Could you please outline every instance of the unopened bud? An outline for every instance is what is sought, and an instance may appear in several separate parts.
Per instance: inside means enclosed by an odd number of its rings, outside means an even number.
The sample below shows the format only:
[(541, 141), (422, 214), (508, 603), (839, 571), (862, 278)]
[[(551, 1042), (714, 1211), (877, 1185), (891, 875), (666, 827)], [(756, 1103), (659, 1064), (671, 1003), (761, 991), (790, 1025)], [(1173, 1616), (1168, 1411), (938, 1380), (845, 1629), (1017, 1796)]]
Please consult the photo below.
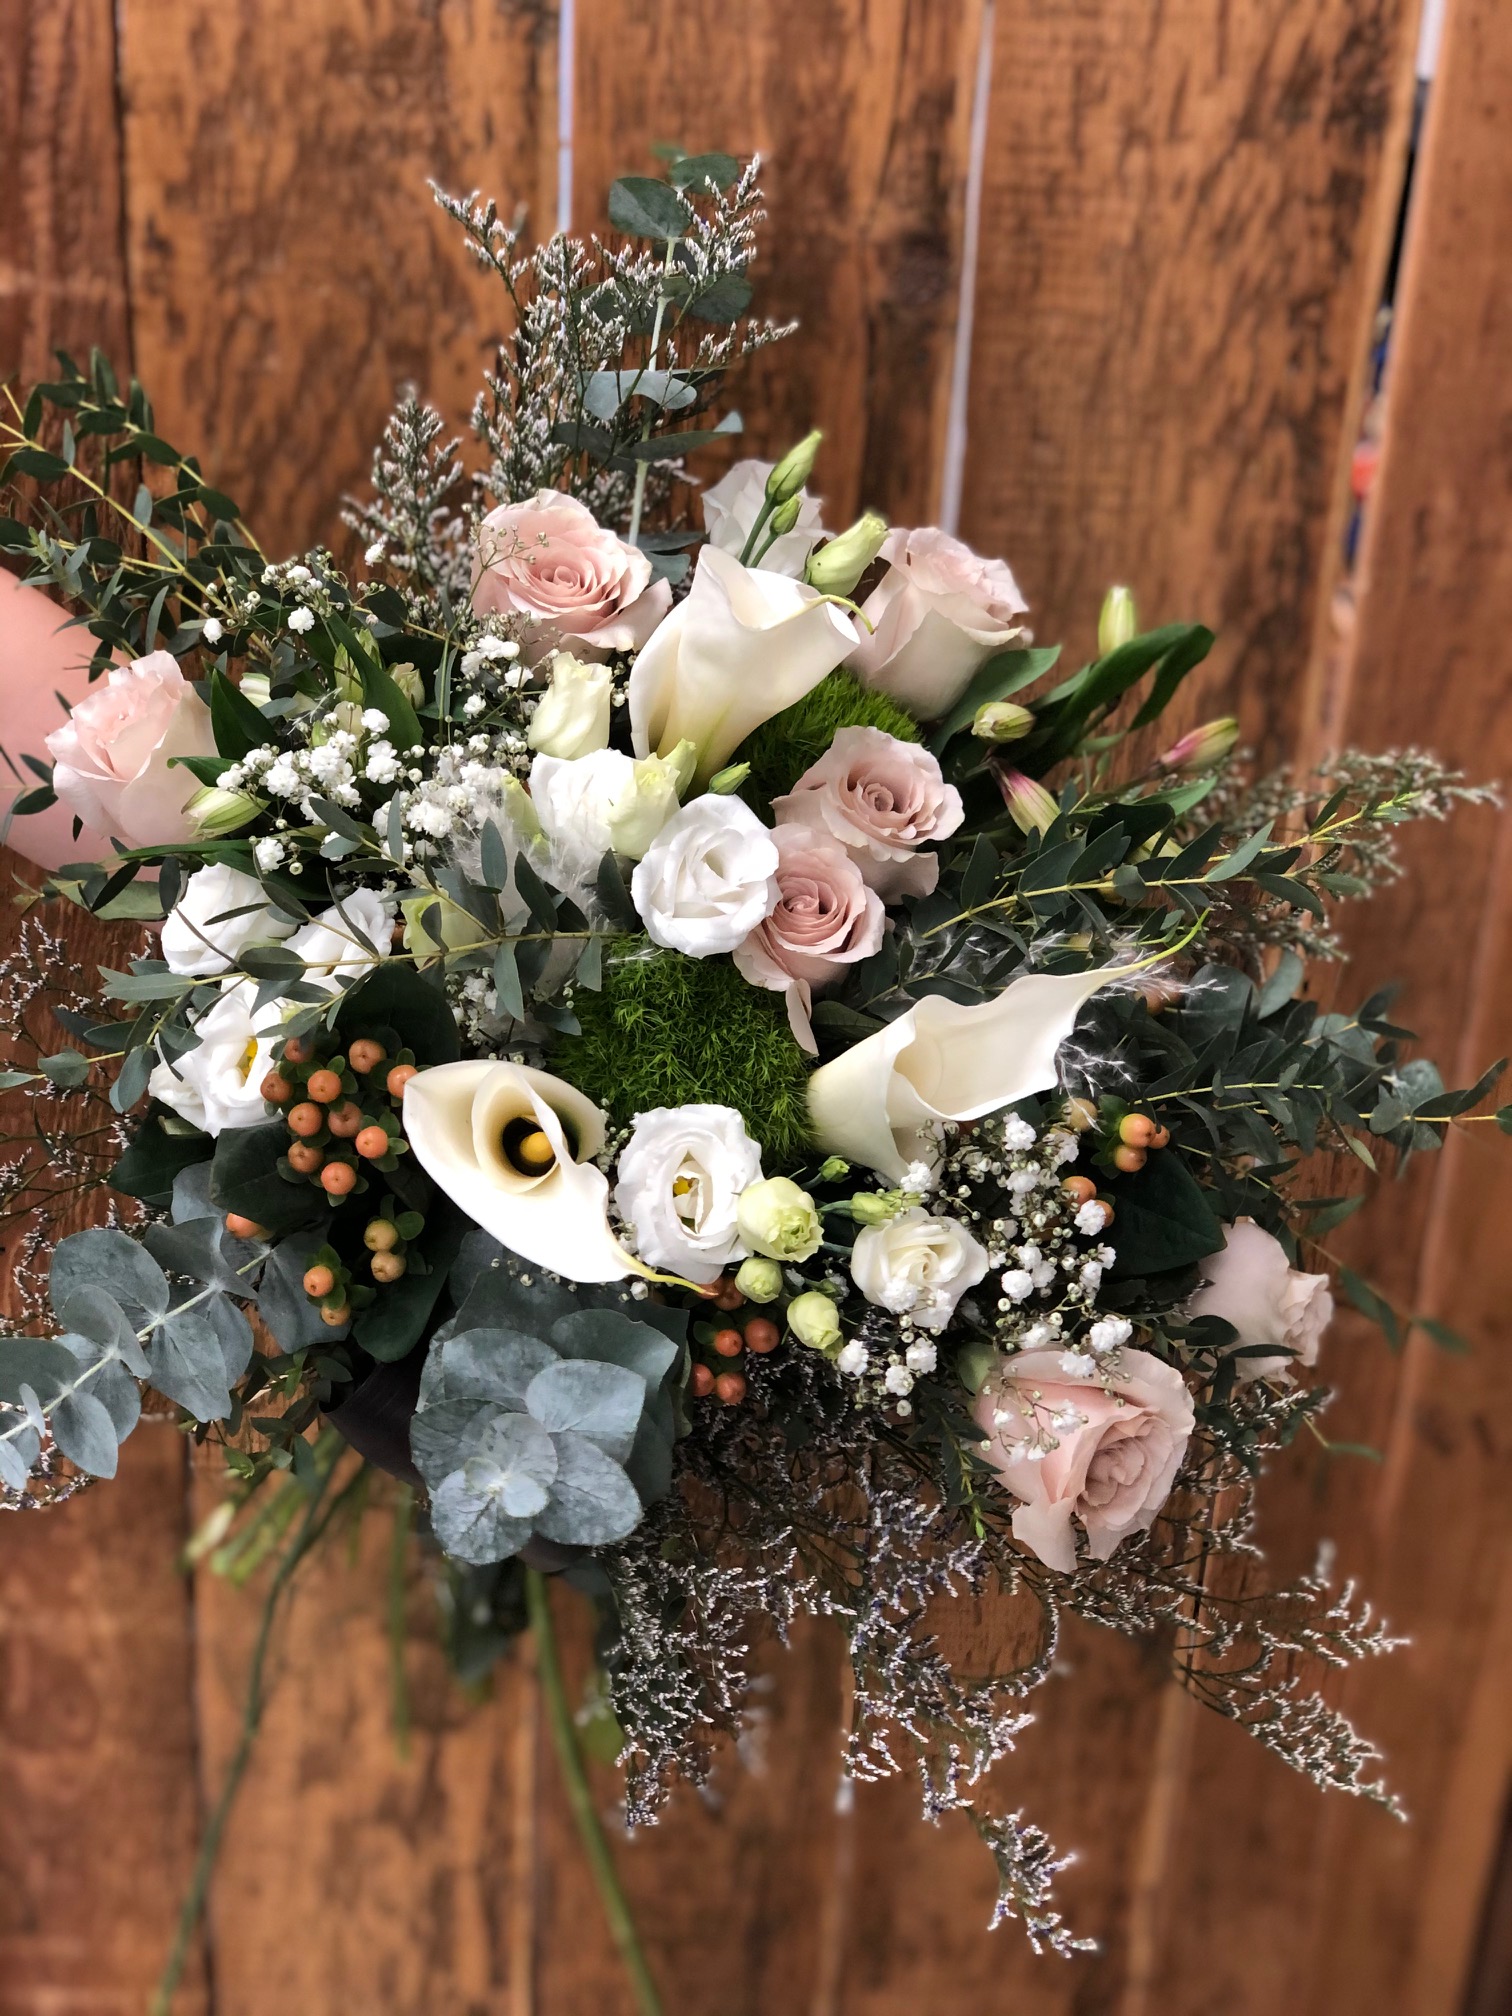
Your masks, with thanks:
[(751, 767), (749, 763), (743, 762), (728, 766), (716, 773), (710, 780), (707, 787), (709, 792), (718, 795), (731, 795), (738, 791), (750, 775)]
[(1127, 586), (1117, 585), (1108, 590), (1100, 611), (1098, 627), (1098, 648), (1100, 656), (1105, 656), (1131, 641), (1137, 633), (1138, 623), (1133, 593)]
[(243, 697), (251, 701), (253, 705), (263, 709), (271, 699), (271, 677), (264, 673), (246, 671), (241, 674), (239, 685)]
[(850, 1165), (845, 1159), (837, 1156), (831, 1156), (826, 1159), (819, 1169), (817, 1180), (826, 1183), (839, 1181), (849, 1173)]
[(786, 535), (794, 530), (798, 522), (803, 503), (801, 495), (795, 493), (773, 511), (768, 521), (768, 533), (772, 539)]
[(689, 738), (681, 738), (662, 759), (673, 775), (679, 799), (684, 796), (695, 775), (698, 761), (698, 745)]
[(804, 580), (824, 593), (848, 597), (879, 553), (889, 531), (886, 520), (869, 511), (844, 532), (829, 541), (809, 557)]
[(1233, 751), (1239, 739), (1239, 722), (1233, 717), (1222, 717), (1201, 725), (1180, 738), (1157, 761), (1164, 770), (1199, 773), (1215, 768)]
[(742, 1262), (735, 1276), (735, 1285), (750, 1301), (762, 1304), (770, 1303), (780, 1295), (783, 1285), (782, 1269), (776, 1261), (762, 1256), (751, 1256)]
[(986, 703), (978, 709), (972, 723), (971, 732), (977, 738), (988, 741), (1004, 743), (1022, 739), (1033, 726), (1034, 716), (1029, 709), (1008, 701), (1000, 700)]
[(1000, 788), (1011, 817), (1023, 833), (1046, 832), (1059, 815), (1059, 804), (1044, 786), (1020, 772), (1009, 770), (999, 773)]
[(221, 838), (237, 831), (257, 816), (264, 808), (264, 802), (245, 793), (225, 790), (215, 786), (202, 786), (190, 800), (187, 809), (195, 827), (196, 837), (202, 839)]
[(425, 692), (422, 675), (412, 663), (403, 663), (389, 667), (389, 677), (412, 706), (418, 706), (424, 702)]
[(957, 1375), (968, 1392), (974, 1395), (979, 1392), (998, 1360), (999, 1354), (993, 1346), (985, 1342), (977, 1341), (967, 1345), (956, 1355), (955, 1368)]
[(803, 489), (813, 471), (822, 434), (821, 430), (814, 430), (795, 446), (773, 467), (765, 486), (765, 496), (774, 506), (784, 504)]
[(804, 1344), (821, 1351), (832, 1351), (841, 1343), (842, 1335), (834, 1302), (827, 1296), (817, 1291), (808, 1291), (797, 1296), (788, 1306), (787, 1321), (794, 1335)]
[(864, 1192), (854, 1194), (849, 1201), (850, 1211), (854, 1220), (862, 1225), (873, 1226), (887, 1222), (897, 1215), (901, 1204), (898, 1193)]

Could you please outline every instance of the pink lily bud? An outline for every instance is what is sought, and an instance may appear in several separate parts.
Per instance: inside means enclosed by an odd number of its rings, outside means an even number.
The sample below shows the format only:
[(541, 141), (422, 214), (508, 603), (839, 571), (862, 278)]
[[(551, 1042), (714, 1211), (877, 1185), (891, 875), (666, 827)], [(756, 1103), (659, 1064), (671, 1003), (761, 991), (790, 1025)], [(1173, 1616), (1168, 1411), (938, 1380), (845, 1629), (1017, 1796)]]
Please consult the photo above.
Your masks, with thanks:
[(999, 770), (998, 776), (999, 785), (1010, 815), (1018, 827), (1026, 834), (1034, 831), (1045, 832), (1059, 815), (1058, 802), (1042, 784), (1015, 770)]
[(1233, 751), (1239, 739), (1239, 724), (1234, 717), (1222, 717), (1203, 724), (1180, 738), (1156, 760), (1162, 769), (1196, 774), (1217, 767)]

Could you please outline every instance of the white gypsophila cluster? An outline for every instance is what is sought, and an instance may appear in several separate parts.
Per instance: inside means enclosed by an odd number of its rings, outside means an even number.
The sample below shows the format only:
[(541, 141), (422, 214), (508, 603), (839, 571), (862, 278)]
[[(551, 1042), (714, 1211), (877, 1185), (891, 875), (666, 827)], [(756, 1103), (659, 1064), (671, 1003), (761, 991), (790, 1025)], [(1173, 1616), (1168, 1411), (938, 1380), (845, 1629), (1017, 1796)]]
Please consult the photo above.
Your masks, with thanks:
[[(430, 776), (419, 767), (381, 761), (381, 775), (368, 774), (373, 782), (404, 784), (396, 795), (405, 836), (404, 860), (430, 858), (446, 843), (445, 851), (475, 877), (481, 870), (478, 841), (483, 827), (492, 820), (508, 832), (513, 828), (507, 802), (529, 765), (529, 751), (522, 735), (511, 729), (495, 734), (470, 737), (465, 743), (447, 745), (431, 753)], [(373, 814), (379, 835), (387, 836), (390, 816), (387, 802)]]

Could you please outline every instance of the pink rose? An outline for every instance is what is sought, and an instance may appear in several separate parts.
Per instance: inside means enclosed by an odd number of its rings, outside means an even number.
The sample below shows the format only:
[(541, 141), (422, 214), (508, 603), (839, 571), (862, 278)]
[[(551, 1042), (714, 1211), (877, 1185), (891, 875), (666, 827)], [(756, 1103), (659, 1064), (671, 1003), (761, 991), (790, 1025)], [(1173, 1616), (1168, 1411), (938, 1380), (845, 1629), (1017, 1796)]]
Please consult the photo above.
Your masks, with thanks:
[(917, 850), (954, 833), (963, 821), (960, 792), (943, 781), (939, 763), (929, 751), (872, 727), (854, 726), (838, 730), (828, 751), (799, 778), (791, 793), (772, 802), (777, 826), (802, 823), (829, 835), (846, 849), (869, 885), (888, 902), (904, 894), (927, 895), (936, 887), (939, 871), (937, 856)]
[(936, 719), (955, 703), (986, 658), (1029, 637), (1019, 620), (1028, 609), (1008, 567), (1000, 561), (982, 559), (961, 541), (932, 526), (910, 532), (894, 529), (880, 550), (889, 570), (861, 608), (872, 627), (847, 663), (864, 684), (886, 692), (922, 720)]
[(812, 1053), (817, 1050), (809, 1020), (813, 990), (835, 980), (847, 965), (868, 957), (879, 948), (885, 923), (884, 907), (845, 850), (826, 837), (799, 825), (786, 825), (772, 832), (779, 858), (775, 876), (780, 894), (775, 908), (732, 953), (737, 968), (751, 984), (786, 992), (790, 1022), (800, 1044)]
[(1020, 1501), (1012, 1520), (1014, 1536), (1050, 1568), (1069, 1574), (1077, 1566), (1073, 1517), (1083, 1524), (1092, 1560), (1105, 1561), (1127, 1535), (1148, 1529), (1169, 1494), (1195, 1420), (1192, 1399), (1178, 1371), (1147, 1352), (1123, 1348), (1112, 1361), (1106, 1389), (1098, 1371), (1066, 1370), (1087, 1355), (1048, 1347), (1005, 1356), (981, 1387), (974, 1416), (988, 1438), (981, 1452)]
[(45, 739), (54, 760), (53, 787), (60, 801), (96, 832), (147, 847), (193, 838), (194, 828), (183, 808), (201, 786), (191, 770), (169, 766), (173, 756), (213, 757), (216, 753), (209, 711), (195, 686), (185, 680), (171, 654), (161, 650), (113, 671), (75, 706), (66, 724)]
[(524, 614), (537, 620), (540, 627), (532, 658), (568, 638), (601, 653), (639, 648), (671, 607), (671, 589), (665, 581), (654, 581), (648, 557), (598, 524), (586, 506), (564, 493), (544, 489), (527, 501), (497, 507), (485, 517), (479, 531), (477, 576), (471, 596), (476, 613)]
[(1291, 1268), (1281, 1243), (1252, 1220), (1242, 1219), (1225, 1228), (1225, 1246), (1199, 1263), (1205, 1282), (1187, 1304), (1186, 1316), (1214, 1315), (1229, 1321), (1238, 1332), (1237, 1346), (1246, 1352), (1234, 1359), (1237, 1379), (1289, 1377), (1292, 1367), (1316, 1364), (1322, 1335), (1335, 1311), (1327, 1274), (1307, 1274)]

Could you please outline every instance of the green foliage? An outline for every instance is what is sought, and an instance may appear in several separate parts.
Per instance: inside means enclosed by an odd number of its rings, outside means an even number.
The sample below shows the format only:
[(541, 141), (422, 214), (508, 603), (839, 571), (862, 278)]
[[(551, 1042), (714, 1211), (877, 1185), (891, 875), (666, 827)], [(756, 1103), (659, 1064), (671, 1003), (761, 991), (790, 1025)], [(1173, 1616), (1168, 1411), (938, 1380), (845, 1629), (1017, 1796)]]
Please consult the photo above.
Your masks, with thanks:
[(759, 810), (790, 789), (799, 777), (827, 751), (839, 729), (856, 725), (873, 726), (903, 741), (918, 742), (922, 734), (915, 720), (885, 694), (867, 689), (843, 669), (836, 669), (800, 700), (755, 730), (731, 760), (749, 762), (752, 771), (741, 794)]
[(628, 940), (628, 953), (605, 960), (600, 992), (578, 991), (574, 1004), (581, 1033), (558, 1041), (552, 1058), (553, 1067), (624, 1125), (643, 1110), (708, 1101), (734, 1107), (763, 1148), (767, 1172), (802, 1160), (807, 1151), (807, 1062), (790, 1029), (781, 995), (751, 986), (725, 958), (693, 959), (671, 951), (653, 950), (643, 940)]

